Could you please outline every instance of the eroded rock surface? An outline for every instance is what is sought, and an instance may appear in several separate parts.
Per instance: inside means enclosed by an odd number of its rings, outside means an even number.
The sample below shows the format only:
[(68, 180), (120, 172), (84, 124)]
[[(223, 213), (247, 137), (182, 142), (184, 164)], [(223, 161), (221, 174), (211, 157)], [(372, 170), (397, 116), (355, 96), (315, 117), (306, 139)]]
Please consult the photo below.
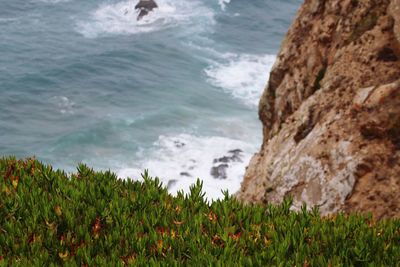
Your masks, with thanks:
[(252, 158), (243, 181), (241, 191), (237, 193), (237, 197), (247, 202), (280, 202), (287, 195), (294, 196), (294, 208), (300, 208), (304, 201), (310, 207), (318, 205), (323, 215), (338, 211), (371, 212), (378, 218), (400, 215), (400, 83), (400, 0), (306, 0), (284, 40), (259, 106), (259, 115), (263, 125), (264, 139), (260, 152)]

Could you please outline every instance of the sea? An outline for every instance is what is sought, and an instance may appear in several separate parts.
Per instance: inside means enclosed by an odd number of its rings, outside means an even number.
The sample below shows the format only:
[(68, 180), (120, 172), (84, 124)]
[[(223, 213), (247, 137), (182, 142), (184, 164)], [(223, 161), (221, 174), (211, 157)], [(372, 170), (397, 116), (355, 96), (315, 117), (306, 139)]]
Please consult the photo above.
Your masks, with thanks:
[(0, 156), (14, 155), (18, 158), (35, 156), (38, 160), (69, 173), (75, 172), (78, 164), (83, 163), (96, 170), (112, 170), (122, 179), (140, 180), (145, 169), (151, 176), (159, 178), (173, 195), (182, 190), (187, 193), (189, 188), (199, 177), (203, 182), (203, 190), (208, 200), (220, 198), (226, 190), (231, 193), (238, 191), (250, 158), (258, 151), (262, 142), (262, 126), (258, 118), (258, 102), (267, 82), (282, 40), (302, 2), (301, 0), (156, 0), (159, 7), (139, 22), (134, 7), (138, 1), (128, 0), (0, 0)]

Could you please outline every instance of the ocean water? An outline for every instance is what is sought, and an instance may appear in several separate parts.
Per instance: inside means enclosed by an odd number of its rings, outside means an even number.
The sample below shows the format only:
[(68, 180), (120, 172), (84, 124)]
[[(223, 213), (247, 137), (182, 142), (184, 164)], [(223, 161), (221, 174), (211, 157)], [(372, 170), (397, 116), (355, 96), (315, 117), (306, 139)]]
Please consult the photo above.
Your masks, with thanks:
[(136, 22), (136, 13), (133, 8), (138, 1), (130, 0), (1, 0), (0, 5), (0, 156), (14, 155), (20, 158), (35, 155), (39, 160), (70, 172), (74, 171), (78, 163), (83, 162), (97, 170), (112, 170), (122, 178), (140, 179), (140, 174), (147, 168), (151, 176), (158, 176), (173, 194), (182, 189), (186, 191), (197, 178), (202, 178), (207, 198), (212, 199), (222, 196), (221, 189), (233, 193), (238, 190), (250, 157), (258, 150), (262, 140), (261, 124), (258, 119), (257, 106), (282, 39), (302, 1), (295, 0), (157, 0), (159, 8), (140, 22)]

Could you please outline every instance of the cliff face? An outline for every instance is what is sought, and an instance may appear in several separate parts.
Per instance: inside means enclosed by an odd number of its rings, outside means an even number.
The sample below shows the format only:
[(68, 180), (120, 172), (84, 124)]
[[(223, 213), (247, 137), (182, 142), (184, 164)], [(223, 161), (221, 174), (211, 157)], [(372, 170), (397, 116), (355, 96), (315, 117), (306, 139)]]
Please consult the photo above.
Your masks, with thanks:
[(259, 115), (264, 127), (264, 139), (260, 152), (253, 157), (248, 168), (238, 197), (247, 202), (280, 202), (287, 195), (293, 195), (295, 208), (300, 208), (304, 201), (308, 207), (318, 205), (322, 214), (340, 211), (372, 211), (377, 218), (400, 215), (400, 0), (305, 0), (294, 23), (288, 31), (270, 76), (269, 82), (260, 101)]

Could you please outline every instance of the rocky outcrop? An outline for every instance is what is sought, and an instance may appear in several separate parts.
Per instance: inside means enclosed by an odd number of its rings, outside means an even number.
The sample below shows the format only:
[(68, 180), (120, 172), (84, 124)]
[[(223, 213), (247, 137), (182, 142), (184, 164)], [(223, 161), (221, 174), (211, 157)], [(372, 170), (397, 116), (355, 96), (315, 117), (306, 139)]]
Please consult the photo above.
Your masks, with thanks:
[(153, 0), (140, 0), (138, 4), (135, 6), (135, 10), (139, 10), (137, 11), (139, 12), (137, 18), (138, 21), (142, 19), (142, 18), (150, 13), (153, 9), (158, 8), (158, 7), (157, 3)]
[(283, 42), (276, 62), (271, 72), (269, 82), (259, 103), (259, 115), (263, 125), (264, 140), (260, 152), (253, 157), (247, 169), (241, 190), (236, 196), (247, 202), (280, 202), (287, 195), (293, 195), (295, 209), (306, 203), (308, 207), (318, 206), (323, 215), (338, 211), (371, 212), (378, 218), (400, 215), (400, 83), (400, 0), (305, 0)]

